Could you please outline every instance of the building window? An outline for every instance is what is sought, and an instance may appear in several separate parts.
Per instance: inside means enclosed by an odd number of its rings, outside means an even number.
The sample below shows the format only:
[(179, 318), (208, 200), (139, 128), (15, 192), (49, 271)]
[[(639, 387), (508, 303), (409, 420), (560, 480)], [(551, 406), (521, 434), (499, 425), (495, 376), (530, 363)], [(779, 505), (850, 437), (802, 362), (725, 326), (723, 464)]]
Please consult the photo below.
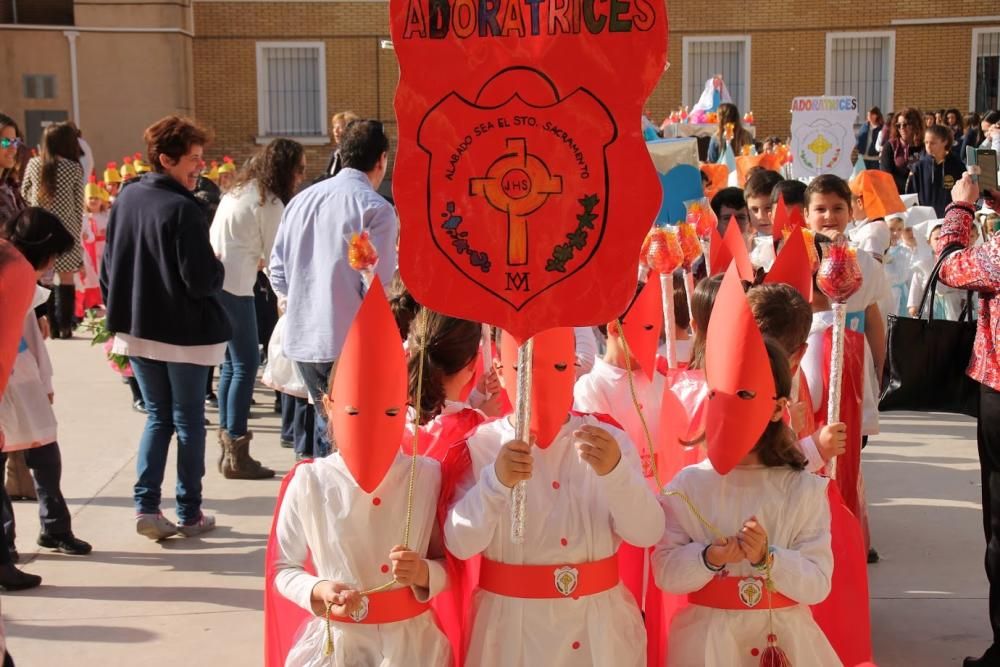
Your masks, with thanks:
[(973, 109), (981, 113), (1000, 108), (1000, 27), (973, 30), (972, 49), (972, 70), (971, 105)]
[(749, 36), (699, 36), (683, 38), (682, 63), (682, 97), (684, 106), (690, 106), (696, 103), (701, 95), (708, 79), (721, 74), (732, 99), (742, 113), (750, 110), (750, 58), (751, 40)]
[(859, 119), (863, 119), (868, 109), (877, 106), (885, 113), (893, 109), (893, 93), (895, 34), (891, 32), (861, 32), (857, 33), (828, 33), (826, 39), (826, 76), (825, 87), (827, 95), (855, 97), (858, 101)]
[(74, 25), (74, 0), (0, 0), (0, 23), (46, 25)]
[(322, 42), (257, 42), (258, 133), (262, 137), (325, 137), (327, 133), (325, 47)]
[(24, 74), (23, 77), (23, 96), (28, 99), (53, 99), (56, 97), (55, 90), (55, 77), (51, 75)]

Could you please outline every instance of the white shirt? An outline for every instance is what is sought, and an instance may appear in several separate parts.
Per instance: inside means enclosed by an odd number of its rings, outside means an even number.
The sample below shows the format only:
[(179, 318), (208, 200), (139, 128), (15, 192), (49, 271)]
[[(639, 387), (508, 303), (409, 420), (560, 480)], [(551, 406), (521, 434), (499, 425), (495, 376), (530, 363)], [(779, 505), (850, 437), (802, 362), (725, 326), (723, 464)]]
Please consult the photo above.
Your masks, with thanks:
[(227, 346), (227, 342), (205, 345), (181, 346), (132, 336), (122, 333), (116, 333), (112, 349), (112, 353), (126, 356), (135, 357), (171, 363), (185, 363), (204, 366), (218, 366), (223, 362)]
[[(280, 506), (274, 530), (277, 546), (275, 588), (285, 597), (311, 613), (311, 591), (322, 580), (342, 582), (358, 590), (367, 590), (391, 581), (389, 553), (402, 539), (407, 513), (407, 492), (411, 466), (410, 456), (398, 455), (378, 487), (370, 495), (360, 488), (341, 457), (336, 451), (331, 456), (297, 468)], [(448, 667), (452, 664), (450, 646), (435, 622), (433, 613), (428, 611), (408, 620), (386, 624), (332, 623), (334, 656), (323, 657), (326, 624), (322, 618), (314, 617), (304, 626), (288, 656), (285, 667), (345, 667), (357, 665), (393, 665), (418, 664), (433, 667)], [(439, 463), (424, 457), (417, 457), (410, 543), (413, 550), (426, 556), (431, 540), (441, 480)], [(417, 600), (426, 602), (446, 587), (446, 570), (441, 560), (428, 560), (429, 588), (412, 587)], [(311, 558), (318, 576), (312, 575), (302, 567)]]
[(269, 258), (284, 208), (281, 201), (269, 193), (262, 205), (257, 183), (253, 181), (228, 192), (222, 197), (210, 229), (210, 238), (212, 246), (225, 268), (223, 290), (235, 296), (252, 296), (260, 262)]
[[(681, 471), (665, 491), (681, 491), (704, 518), (724, 535), (737, 535), (745, 519), (755, 516), (767, 532), (773, 552), (772, 578), (777, 591), (800, 603), (799, 606), (773, 611), (773, 629), (791, 664), (814, 667), (839, 667), (842, 663), (816, 623), (808, 606), (823, 601), (830, 592), (834, 562), (831, 546), (831, 515), (825, 478), (787, 468), (738, 467), (725, 476), (719, 475), (707, 461)], [(669, 630), (668, 666), (757, 667), (761, 659), (751, 653), (751, 648), (764, 649), (770, 628), (766, 603), (758, 608), (734, 611), (689, 605), (675, 616)], [(679, 496), (661, 496), (666, 525), (665, 535), (652, 553), (653, 573), (658, 587), (671, 594), (682, 595), (703, 589), (716, 575), (702, 562), (702, 552), (715, 538)], [(759, 576), (746, 560), (726, 566), (729, 577)]]
[[(533, 476), (527, 481), (525, 541), (519, 545), (511, 543), (510, 490), (498, 481), (493, 464), (501, 447), (515, 436), (508, 419), (495, 420), (480, 427), (467, 441), (473, 469), (456, 486), (456, 500), (445, 522), (445, 544), (456, 557), (466, 559), (480, 553), (492, 560), (510, 564), (569, 564), (598, 561), (614, 554), (623, 540), (642, 548), (656, 543), (663, 531), (663, 518), (654, 494), (643, 481), (638, 455), (625, 434), (590, 417), (571, 416), (549, 447), (533, 449)], [(647, 663), (645, 630), (634, 598), (621, 582), (612, 589), (575, 600), (571, 598), (524, 599), (503, 596), (481, 590), (476, 593), (473, 608), (473, 624), (466, 664), (481, 667), (577, 667), (581, 665), (614, 665), (618, 667), (644, 667)], [(616, 438), (621, 448), (621, 461), (609, 474), (599, 477), (577, 452), (573, 432), (584, 424), (602, 427)]]
[[(822, 393), (825, 385), (823, 355), (823, 338), (825, 331), (833, 326), (833, 311), (814, 312), (806, 351), (802, 359), (800, 367), (808, 383), (813, 406), (819, 406), (823, 399)], [(875, 381), (874, 366), (869, 345), (865, 339), (863, 391), (862, 404), (862, 418), (861, 435), (874, 435), (879, 433), (878, 397), (875, 392), (878, 385)], [(803, 449), (810, 461), (812, 467), (816, 461), (811, 453)]]
[[(612, 418), (621, 426), (639, 452), (642, 459), (648, 458), (647, 436), (632, 398), (626, 370), (611, 365), (602, 358), (597, 357), (591, 372), (581, 377), (574, 386), (574, 409), (580, 412), (603, 414)], [(633, 372), (633, 382), (650, 438), (656, 438), (659, 431), (661, 397), (665, 388), (666, 378), (654, 370), (651, 382), (642, 371)]]

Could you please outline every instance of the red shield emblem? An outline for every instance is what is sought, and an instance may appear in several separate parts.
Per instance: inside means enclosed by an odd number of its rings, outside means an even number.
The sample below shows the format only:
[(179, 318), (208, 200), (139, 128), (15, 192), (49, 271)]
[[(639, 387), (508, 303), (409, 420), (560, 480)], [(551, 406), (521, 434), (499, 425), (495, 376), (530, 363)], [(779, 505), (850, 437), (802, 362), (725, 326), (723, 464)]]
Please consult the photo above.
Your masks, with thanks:
[(395, 99), (400, 138), (392, 186), (401, 221), (400, 272), (411, 293), (422, 305), (450, 315), (495, 324), (523, 340), (544, 329), (607, 322), (619, 316), (635, 293), (637, 252), (657, 212), (662, 193), (642, 137), (640, 121), (644, 103), (662, 73), (666, 58), (666, 14), (664, 2), (626, 0), (609, 4), (535, 4), (504, 0), (476, 3), (465, 0), (390, 0), (393, 44), (400, 63), (400, 79)]
[[(600, 244), (605, 230), (608, 201), (605, 148), (618, 134), (610, 112), (589, 92), (580, 88), (562, 99), (541, 73), (534, 73), (541, 85), (515, 94), (497, 105), (488, 104), (492, 85), (504, 86), (504, 73), (487, 83), (473, 102), (453, 92), (428, 112), (420, 128), (417, 142), (428, 153), (428, 209), (425, 217), (437, 248), (458, 271), (516, 311), (586, 265)], [(463, 118), (463, 127), (452, 124), (455, 117)], [(567, 124), (585, 117), (586, 123)]]

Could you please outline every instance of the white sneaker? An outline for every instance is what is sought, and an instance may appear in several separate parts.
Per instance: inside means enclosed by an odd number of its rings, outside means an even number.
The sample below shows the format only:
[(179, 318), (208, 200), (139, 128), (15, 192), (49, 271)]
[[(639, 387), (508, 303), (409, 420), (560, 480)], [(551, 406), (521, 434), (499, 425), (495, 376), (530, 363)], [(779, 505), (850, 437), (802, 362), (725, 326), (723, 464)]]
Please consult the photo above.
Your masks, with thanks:
[(186, 537), (193, 537), (212, 530), (216, 527), (216, 521), (214, 516), (202, 514), (197, 522), (189, 525), (181, 524), (177, 526), (177, 531)]
[(154, 514), (138, 514), (136, 517), (136, 529), (137, 533), (155, 541), (159, 541), (170, 537), (178, 533), (178, 527), (160, 513)]

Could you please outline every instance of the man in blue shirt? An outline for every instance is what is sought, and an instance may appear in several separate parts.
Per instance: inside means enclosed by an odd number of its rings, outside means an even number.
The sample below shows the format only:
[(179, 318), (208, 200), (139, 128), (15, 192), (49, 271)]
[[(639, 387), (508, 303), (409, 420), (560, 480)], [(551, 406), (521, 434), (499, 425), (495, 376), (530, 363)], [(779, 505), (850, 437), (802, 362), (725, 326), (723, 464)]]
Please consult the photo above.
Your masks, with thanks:
[(316, 415), (315, 456), (326, 456), (332, 449), (321, 398), (328, 388), (331, 370), (339, 355), (348, 331), (361, 304), (364, 292), (363, 276), (348, 264), (349, 242), (353, 234), (367, 231), (379, 257), (375, 271), (384, 284), (389, 285), (396, 268), (398, 223), (394, 209), (377, 191), (387, 172), (389, 141), (380, 122), (367, 120), (352, 122), (344, 132), (340, 148), (343, 169), (334, 177), (317, 183), (293, 198), (284, 211), (269, 264), (271, 285), (278, 297), (286, 302), (286, 334), (283, 350), (287, 358), (295, 362), (315, 403)]

